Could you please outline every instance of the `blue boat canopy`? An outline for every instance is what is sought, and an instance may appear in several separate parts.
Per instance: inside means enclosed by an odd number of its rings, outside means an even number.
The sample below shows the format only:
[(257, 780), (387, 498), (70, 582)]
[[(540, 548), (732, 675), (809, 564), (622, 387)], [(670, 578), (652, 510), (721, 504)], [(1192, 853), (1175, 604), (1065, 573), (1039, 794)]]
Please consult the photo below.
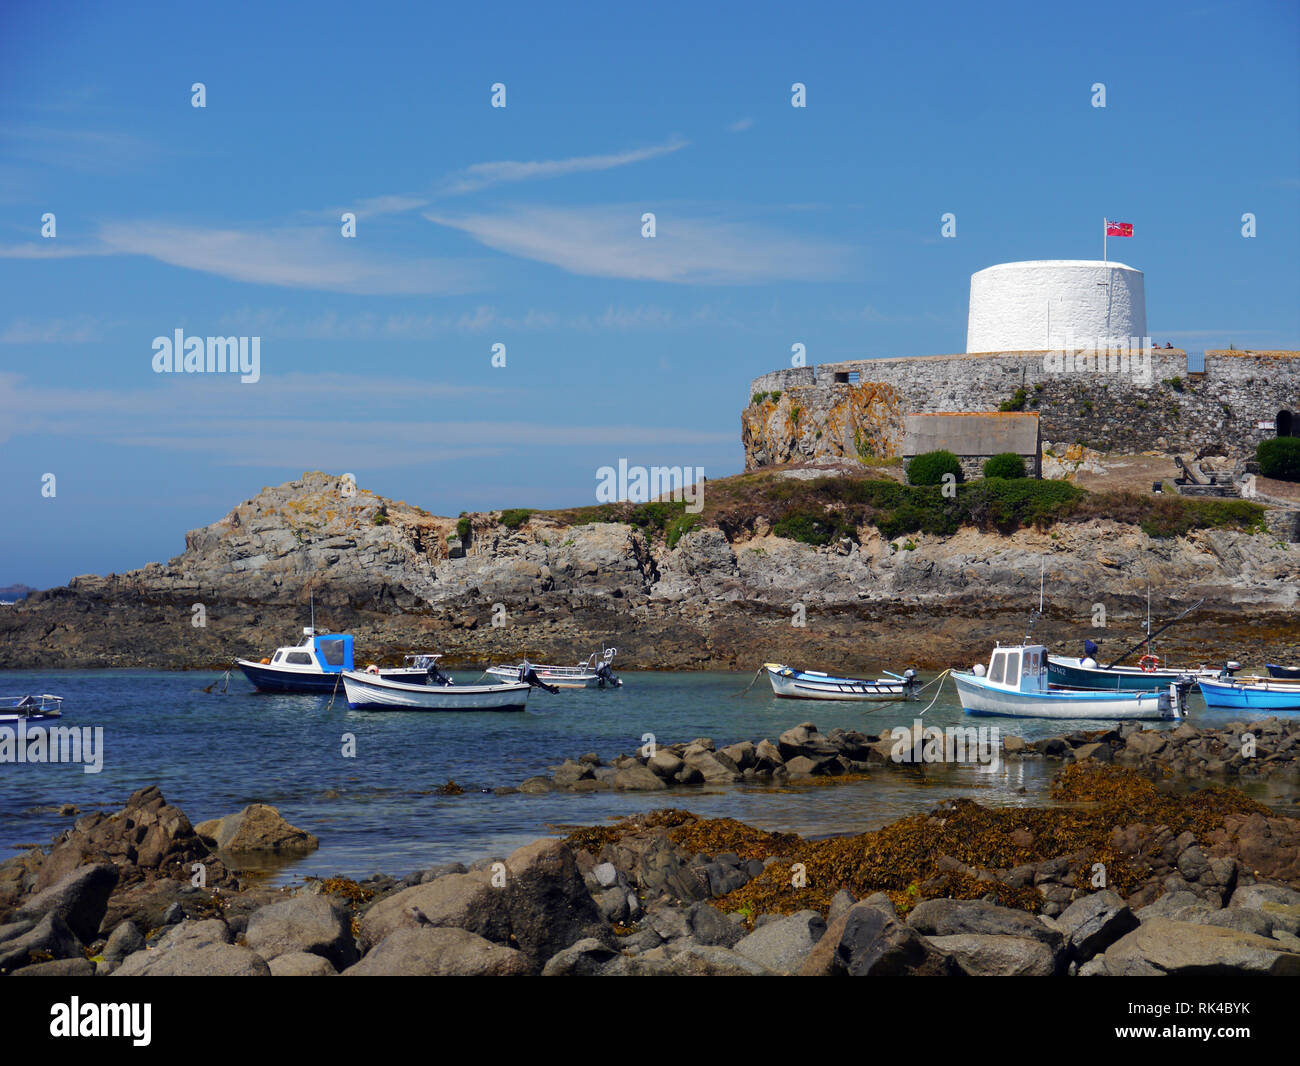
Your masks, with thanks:
[(314, 636), (313, 643), (317, 658), (324, 673), (337, 673), (354, 670), (353, 651), (353, 636), (349, 634), (327, 634)]

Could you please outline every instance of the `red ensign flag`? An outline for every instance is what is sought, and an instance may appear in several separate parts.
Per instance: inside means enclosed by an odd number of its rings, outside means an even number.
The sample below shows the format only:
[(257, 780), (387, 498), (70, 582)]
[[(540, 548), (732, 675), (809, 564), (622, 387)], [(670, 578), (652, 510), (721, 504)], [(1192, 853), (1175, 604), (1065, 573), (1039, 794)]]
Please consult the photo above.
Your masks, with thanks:
[(1111, 221), (1107, 221), (1106, 228), (1106, 236), (1129, 237), (1133, 237), (1133, 225), (1129, 223), (1124, 223)]

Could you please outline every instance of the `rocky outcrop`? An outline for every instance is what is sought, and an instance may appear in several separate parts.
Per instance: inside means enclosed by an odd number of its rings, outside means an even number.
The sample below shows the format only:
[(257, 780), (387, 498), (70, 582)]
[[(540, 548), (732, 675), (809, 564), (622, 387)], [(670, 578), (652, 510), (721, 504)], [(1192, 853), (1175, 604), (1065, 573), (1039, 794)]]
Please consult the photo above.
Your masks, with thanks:
[[(258, 494), (212, 525), (188, 533), (183, 554), (123, 575), (75, 577), (67, 587), (39, 592), (0, 612), (0, 667), (224, 667), (238, 656), (258, 658), (296, 635), (314, 594), (318, 625), (354, 633), (362, 662), (435, 646), (453, 663), (515, 658), (582, 659), (603, 641), (617, 643), (623, 667), (720, 668), (833, 656), (840, 670), (878, 668), (884, 647), (893, 665), (946, 666), (986, 655), (991, 632), (1022, 633), (1025, 612), (1036, 597), (1041, 559), (1048, 561), (1048, 612), (1034, 632), (1044, 643), (1076, 645), (1086, 634), (1118, 654), (1145, 609), (1145, 583), (1131, 575), (1151, 573), (1156, 588), (1207, 600), (1194, 625), (1166, 633), (1162, 648), (1174, 658), (1193, 663), (1217, 647), (1248, 664), (1300, 651), (1300, 637), (1289, 623), (1300, 606), (1300, 557), (1275, 535), (1204, 529), (1179, 538), (1153, 539), (1134, 526), (1098, 520), (1003, 535), (966, 528), (951, 536), (912, 535), (892, 540), (865, 526), (853, 540), (820, 549), (772, 535), (769, 519), (728, 519), (687, 532), (673, 543), (635, 525), (578, 520), (561, 512), (536, 515), (509, 529), (493, 514), (466, 516), (472, 532), (455, 554), (448, 547), (458, 522), (356, 489), (345, 479), (314, 473)], [(1106, 604), (1110, 631), (1092, 628), (1093, 603)], [(805, 607), (807, 626), (790, 625), (795, 603)], [(504, 610), (508, 626), (490, 624)]]
[(264, 804), (250, 804), (238, 812), (220, 819), (203, 822), (195, 827), (195, 832), (213, 847), (233, 853), (260, 852), (271, 852), (287, 854), (304, 854), (314, 850), (320, 845), (315, 836), (289, 824), (275, 807)]

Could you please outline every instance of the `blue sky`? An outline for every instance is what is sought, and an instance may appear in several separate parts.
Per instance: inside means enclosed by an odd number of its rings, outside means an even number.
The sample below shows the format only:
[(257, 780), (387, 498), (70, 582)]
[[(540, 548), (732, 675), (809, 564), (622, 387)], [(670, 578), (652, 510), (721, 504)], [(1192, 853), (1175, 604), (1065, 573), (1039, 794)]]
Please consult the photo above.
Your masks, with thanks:
[[(1300, 20), (1293, 2), (1201, 4), (912, 4), (887, 13), (854, 4), (661, 4), (637, 9), (497, 3), (469, 15), (450, 5), (322, 4), (310, 5), (14, 4), (0, 12), (0, 477), (10, 519), (0, 526), (0, 581), (54, 586), (79, 573), (119, 572), (180, 553), (185, 530), (210, 523), (261, 488), (315, 469), (355, 473), (360, 486), (441, 512), (593, 502), (598, 466), (631, 463), (702, 466), (710, 477), (742, 469), (738, 419), (753, 376), (789, 363), (791, 344), (804, 343), (810, 361), (962, 351), (970, 273), (1003, 260), (1099, 257), (1102, 216), (1135, 223), (1135, 238), (1111, 241), (1111, 257), (1145, 270), (1150, 333), (1184, 347), (1300, 348)], [(259, 336), (262, 380), (152, 372), (153, 339), (180, 328), (188, 335)], [(944, 212), (957, 215), (956, 239), (939, 237)], [(791, 108), (792, 83), (807, 85), (807, 108)], [(357, 214), (357, 237), (340, 235), (342, 212)], [(1256, 214), (1258, 236), (1241, 237), (1242, 213)], [(206, 108), (191, 107), (192, 83), (205, 83)], [(1091, 107), (1093, 83), (1106, 84), (1106, 108)], [(506, 108), (490, 107), (495, 82), (506, 84)], [(656, 214), (657, 236), (641, 237), (643, 213)], [(41, 497), (43, 474), (56, 474), (57, 496)], [(44, 213), (55, 213), (57, 236), (40, 236)], [(496, 343), (506, 345), (506, 367), (490, 365)]]

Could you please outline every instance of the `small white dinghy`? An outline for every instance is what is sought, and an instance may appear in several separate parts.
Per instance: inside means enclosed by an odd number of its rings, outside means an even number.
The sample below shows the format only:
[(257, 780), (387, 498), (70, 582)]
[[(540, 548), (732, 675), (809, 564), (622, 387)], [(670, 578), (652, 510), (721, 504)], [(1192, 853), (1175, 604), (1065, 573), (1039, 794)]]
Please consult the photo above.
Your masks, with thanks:
[(532, 671), (540, 681), (555, 687), (565, 689), (610, 688), (621, 687), (623, 683), (612, 671), (612, 661), (617, 652), (617, 648), (606, 648), (599, 658), (594, 651), (588, 659), (574, 666), (561, 666), (530, 663), (526, 660), (517, 665), (500, 665), (489, 667), (487, 673), (504, 681), (521, 681)]
[(838, 677), (823, 672), (802, 670), (781, 664), (767, 663), (763, 666), (767, 673), (774, 693), (777, 697), (843, 701), (895, 701), (916, 699), (916, 671), (909, 669), (903, 674), (874, 680)]
[(980, 664), (970, 673), (952, 672), (963, 708), (967, 714), (1056, 719), (1096, 719), (1103, 720), (1148, 719), (1164, 720), (1181, 718), (1190, 681), (1172, 682), (1166, 691), (1098, 691), (1054, 689), (1049, 686), (1047, 650), (1041, 645), (1024, 645), (994, 648), (987, 670)]
[(423, 679), (395, 681), (373, 673), (345, 671), (342, 676), (348, 706), (352, 709), (376, 709), (430, 711), (523, 711), (532, 686), (527, 682), (458, 686), (436, 667), (436, 655), (421, 656), (428, 664), (427, 673)]
[(32, 722), (61, 717), (61, 706), (64, 698), (48, 694), (5, 697), (0, 697), (0, 725), (15, 725), (21, 720)]

